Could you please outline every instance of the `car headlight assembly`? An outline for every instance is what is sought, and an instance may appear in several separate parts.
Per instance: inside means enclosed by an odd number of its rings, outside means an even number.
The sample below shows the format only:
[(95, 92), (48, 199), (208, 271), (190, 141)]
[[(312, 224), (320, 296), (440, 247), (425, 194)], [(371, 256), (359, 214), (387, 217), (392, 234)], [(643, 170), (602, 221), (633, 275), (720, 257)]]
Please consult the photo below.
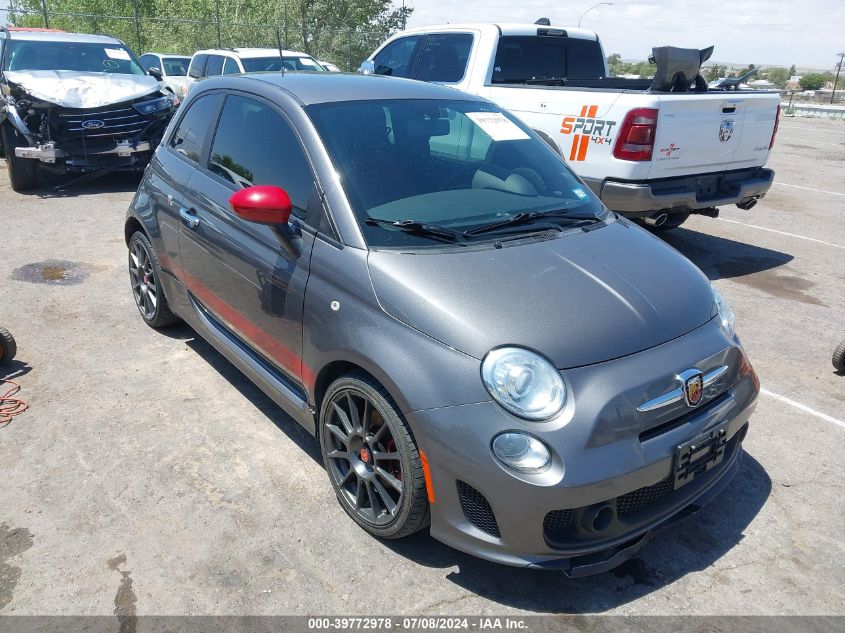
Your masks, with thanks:
[(134, 104), (133, 106), (140, 114), (150, 114), (168, 109), (173, 107), (177, 104), (175, 96), (169, 95), (155, 99)]
[(721, 294), (713, 287), (714, 300), (711, 317), (718, 317), (722, 328), (724, 332), (729, 338), (733, 339), (735, 335), (735, 315), (730, 306)]
[(502, 347), (491, 350), (482, 361), (481, 372), (484, 385), (495, 401), (508, 411), (519, 417), (533, 421), (547, 420), (559, 413), (565, 404), (567, 396), (565, 384), (559, 372), (546, 358), (535, 352), (520, 347)]

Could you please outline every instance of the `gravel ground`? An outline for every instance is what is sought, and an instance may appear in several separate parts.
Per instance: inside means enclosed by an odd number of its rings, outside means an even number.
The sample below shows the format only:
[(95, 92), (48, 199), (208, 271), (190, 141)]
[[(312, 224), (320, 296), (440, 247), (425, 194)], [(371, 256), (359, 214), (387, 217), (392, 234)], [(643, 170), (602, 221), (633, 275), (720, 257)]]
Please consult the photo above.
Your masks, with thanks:
[(4, 166), (0, 167), (0, 321), (19, 341), (18, 359), (12, 367), (32, 408), (0, 431), (0, 614), (415, 614), (602, 613), (637, 614), (845, 614), (845, 507), (842, 481), (845, 474), (845, 376), (835, 374), (829, 359), (845, 330), (845, 122), (785, 118), (772, 160), (778, 179), (769, 196), (750, 212), (727, 207), (719, 220), (696, 217), (665, 239), (709, 274), (736, 310), (739, 331), (765, 387), (747, 439), (743, 468), (735, 483), (697, 517), (659, 536), (634, 559), (611, 573), (576, 581), (557, 573), (505, 568), (461, 554), (422, 534), (397, 543), (373, 540), (352, 523), (337, 504), (320, 462), (317, 444), (206, 343), (185, 326), (162, 334), (145, 327), (131, 301), (121, 223), (138, 180), (118, 176), (59, 196), (45, 189), (28, 196), (11, 192)]

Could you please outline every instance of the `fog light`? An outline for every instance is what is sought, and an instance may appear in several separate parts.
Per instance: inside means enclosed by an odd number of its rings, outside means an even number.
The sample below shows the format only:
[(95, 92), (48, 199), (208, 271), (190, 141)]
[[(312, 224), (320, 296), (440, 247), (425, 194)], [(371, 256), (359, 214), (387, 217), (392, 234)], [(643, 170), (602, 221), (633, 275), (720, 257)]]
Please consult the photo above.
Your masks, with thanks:
[(495, 455), (504, 465), (521, 472), (539, 472), (547, 469), (551, 461), (551, 455), (549, 449), (539, 440), (529, 435), (518, 432), (507, 432), (497, 435), (493, 440), (492, 447)]

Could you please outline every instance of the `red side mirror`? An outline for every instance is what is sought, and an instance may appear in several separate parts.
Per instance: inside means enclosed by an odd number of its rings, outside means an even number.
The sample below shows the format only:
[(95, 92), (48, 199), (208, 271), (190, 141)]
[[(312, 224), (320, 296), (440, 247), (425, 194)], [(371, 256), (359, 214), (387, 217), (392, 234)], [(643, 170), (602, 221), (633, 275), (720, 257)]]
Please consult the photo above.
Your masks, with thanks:
[(288, 223), (292, 209), (292, 204), (288, 195), (284, 190), (276, 186), (260, 185), (246, 188), (233, 193), (229, 199), (229, 203), (237, 216), (246, 221), (265, 224), (280, 225)]

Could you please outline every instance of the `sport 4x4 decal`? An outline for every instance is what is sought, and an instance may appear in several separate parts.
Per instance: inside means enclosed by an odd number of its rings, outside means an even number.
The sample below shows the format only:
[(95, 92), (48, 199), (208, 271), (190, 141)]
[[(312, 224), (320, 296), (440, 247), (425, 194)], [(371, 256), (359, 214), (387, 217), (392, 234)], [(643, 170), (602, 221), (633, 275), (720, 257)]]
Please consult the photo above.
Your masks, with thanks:
[(560, 133), (566, 135), (573, 134), (569, 161), (585, 161), (590, 141), (598, 145), (610, 145), (612, 141), (611, 132), (617, 122), (596, 118), (598, 105), (583, 105), (579, 117), (565, 116), (562, 121)]

